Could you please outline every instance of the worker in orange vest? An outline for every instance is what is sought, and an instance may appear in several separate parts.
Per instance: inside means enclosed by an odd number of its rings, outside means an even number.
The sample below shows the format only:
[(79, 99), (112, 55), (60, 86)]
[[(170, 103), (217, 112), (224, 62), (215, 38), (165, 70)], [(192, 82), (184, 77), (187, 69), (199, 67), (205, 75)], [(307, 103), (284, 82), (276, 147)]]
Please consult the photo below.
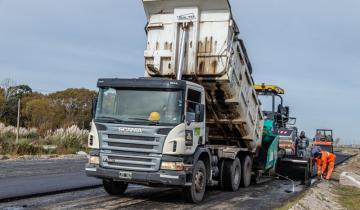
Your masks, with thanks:
[[(336, 155), (332, 153), (325, 151), (316, 151), (313, 155), (315, 160), (316, 160), (318, 172), (317, 173), (318, 177), (321, 178), (323, 174), (324, 175), (326, 180), (330, 180), (335, 165)], [(326, 173), (326, 177), (325, 175)]]

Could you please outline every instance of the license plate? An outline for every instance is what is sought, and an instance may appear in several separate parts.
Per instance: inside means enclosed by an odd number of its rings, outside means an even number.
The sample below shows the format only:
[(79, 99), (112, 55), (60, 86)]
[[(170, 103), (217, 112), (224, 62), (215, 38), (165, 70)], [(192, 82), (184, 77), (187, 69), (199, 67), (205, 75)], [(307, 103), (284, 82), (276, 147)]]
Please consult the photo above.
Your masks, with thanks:
[(132, 179), (132, 172), (119, 172), (119, 178), (124, 179)]

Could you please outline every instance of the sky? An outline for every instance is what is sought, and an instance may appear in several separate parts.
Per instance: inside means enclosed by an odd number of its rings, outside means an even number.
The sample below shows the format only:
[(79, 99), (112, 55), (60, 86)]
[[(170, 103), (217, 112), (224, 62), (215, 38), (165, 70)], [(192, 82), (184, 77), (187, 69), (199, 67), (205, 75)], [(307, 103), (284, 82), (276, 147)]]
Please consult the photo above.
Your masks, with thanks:
[[(297, 118), (297, 125), (300, 130), (305, 130), (311, 139), (315, 134), (315, 128), (334, 128), (335, 137), (340, 137), (342, 143), (360, 143), (358, 131), (360, 124), (360, 81), (360, 0), (339, 1), (335, 0), (304, 0), (300, 1), (278, 0), (231, 0), (234, 17), (241, 31), (241, 37), (245, 42), (254, 71), (253, 76), (257, 83), (265, 82), (278, 85), (286, 90), (285, 103), (291, 107), (291, 114)], [(134, 78), (143, 76), (144, 68), (143, 52), (146, 42), (144, 28), (146, 21), (141, 0), (0, 0), (0, 81), (6, 78), (11, 78), (19, 84), (28, 84), (36, 91), (47, 93), (73, 87), (95, 89), (97, 79), (103, 77)]]

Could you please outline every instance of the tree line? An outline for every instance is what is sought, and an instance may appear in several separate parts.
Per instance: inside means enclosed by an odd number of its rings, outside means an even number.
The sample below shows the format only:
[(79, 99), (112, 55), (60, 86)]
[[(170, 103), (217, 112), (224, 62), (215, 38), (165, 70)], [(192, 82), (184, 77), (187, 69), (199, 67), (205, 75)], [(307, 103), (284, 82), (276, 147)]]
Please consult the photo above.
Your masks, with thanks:
[(76, 125), (82, 129), (88, 129), (91, 119), (92, 99), (98, 94), (94, 91), (82, 88), (70, 88), (62, 91), (46, 94), (34, 91), (27, 85), (3, 85), (0, 89), (0, 121), (8, 125), (16, 126), (17, 120), (18, 100), (21, 99), (21, 111), (20, 126), (25, 127), (34, 127), (38, 129), (40, 133), (45, 133), (46, 131)]

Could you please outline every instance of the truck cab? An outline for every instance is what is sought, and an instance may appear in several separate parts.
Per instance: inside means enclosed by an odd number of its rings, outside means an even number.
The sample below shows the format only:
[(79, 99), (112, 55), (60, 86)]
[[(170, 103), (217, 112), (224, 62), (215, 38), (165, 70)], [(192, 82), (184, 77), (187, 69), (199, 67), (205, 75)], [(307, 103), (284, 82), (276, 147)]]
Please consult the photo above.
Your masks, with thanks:
[(186, 160), (186, 156), (193, 155), (198, 147), (205, 144), (206, 138), (205, 128), (204, 89), (200, 86), (194, 83), (182, 81), (159, 79), (98, 79), (99, 92), (94, 115), (93, 124), (89, 138), (89, 148), (93, 148), (92, 155), (93, 160), (98, 157), (98, 161), (90, 162), (86, 169), (88, 174), (101, 178), (124, 178), (135, 183), (147, 180), (152, 184), (186, 185), (188, 175), (183, 171), (184, 167), (191, 172), (192, 160)]

